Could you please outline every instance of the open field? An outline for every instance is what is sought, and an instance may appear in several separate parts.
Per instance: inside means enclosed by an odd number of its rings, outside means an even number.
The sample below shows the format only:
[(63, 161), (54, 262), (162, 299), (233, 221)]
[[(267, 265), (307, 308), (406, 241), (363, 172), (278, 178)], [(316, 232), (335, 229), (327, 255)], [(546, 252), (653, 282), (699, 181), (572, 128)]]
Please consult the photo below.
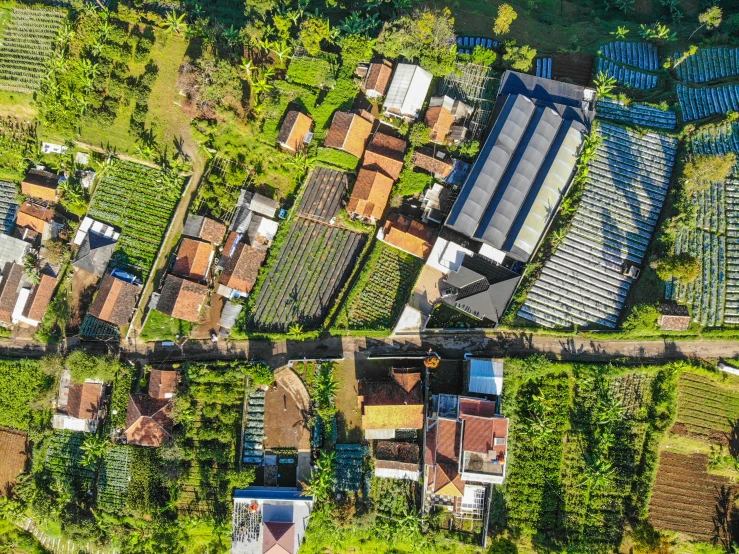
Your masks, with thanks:
[(685, 372), (681, 374), (678, 383), (678, 398), (676, 423), (672, 431), (678, 434), (697, 435), (712, 442), (725, 444), (730, 440), (732, 431), (739, 421), (739, 391), (733, 390), (723, 386), (710, 377), (699, 374)]
[(29, 457), (27, 433), (1, 428), (0, 429), (0, 459), (2, 459), (2, 464), (0, 464), (0, 496), (8, 496), (16, 479), (26, 468)]
[[(719, 541), (723, 544), (730, 540), (727, 514), (733, 502), (734, 492), (726, 478), (711, 475), (707, 473), (708, 457), (701, 454), (685, 455), (662, 451), (649, 508), (649, 521), (657, 528), (678, 532), (688, 535), (694, 539), (709, 542)], [(688, 507), (690, 516), (686, 517)]]

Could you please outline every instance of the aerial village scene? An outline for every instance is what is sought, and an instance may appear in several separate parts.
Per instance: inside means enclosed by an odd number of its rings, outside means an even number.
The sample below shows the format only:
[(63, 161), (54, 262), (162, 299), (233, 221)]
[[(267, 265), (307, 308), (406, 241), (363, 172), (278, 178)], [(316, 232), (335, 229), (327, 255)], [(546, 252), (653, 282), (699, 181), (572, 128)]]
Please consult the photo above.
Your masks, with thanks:
[(554, 554), (737, 554), (739, 542), (739, 2), (728, 0), (184, 0), (1, 0), (0, 5), (0, 553), (19, 554)]

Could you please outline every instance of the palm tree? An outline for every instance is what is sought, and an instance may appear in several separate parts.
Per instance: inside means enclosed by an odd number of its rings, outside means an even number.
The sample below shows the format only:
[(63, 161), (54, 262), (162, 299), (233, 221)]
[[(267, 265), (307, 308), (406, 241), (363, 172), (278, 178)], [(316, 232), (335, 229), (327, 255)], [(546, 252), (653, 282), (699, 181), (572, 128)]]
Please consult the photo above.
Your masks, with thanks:
[(240, 42), (240, 33), (238, 29), (235, 29), (233, 25), (231, 25), (230, 28), (224, 31), (223, 35), (229, 47), (233, 47)]
[(289, 165), (295, 168), (294, 176), (296, 181), (301, 181), (306, 174), (312, 169), (315, 164), (315, 159), (310, 158), (300, 151), (295, 156), (292, 161), (288, 162)]
[(240, 68), (246, 75), (247, 80), (251, 81), (252, 72), (254, 68), (253, 61), (250, 59), (242, 58)]
[(617, 82), (614, 77), (610, 76), (606, 73), (601, 71), (599, 72), (594, 80), (594, 84), (596, 89), (597, 96), (608, 96), (612, 91), (615, 87)]
[(327, 498), (332, 489), (333, 483), (334, 465), (336, 454), (334, 450), (328, 451), (322, 450), (319, 458), (316, 463), (316, 469), (312, 474), (309, 484), (303, 484), (304, 488), (301, 494), (305, 496), (313, 496), (315, 500), (322, 500)]
[(297, 323), (293, 323), (293, 324), (289, 326), (288, 333), (289, 335), (296, 336), (301, 335), (303, 332), (303, 328), (301, 324)]
[(292, 53), (292, 49), (287, 45), (285, 41), (282, 41), (278, 43), (273, 43), (271, 50), (275, 53), (279, 60), (282, 65), (283, 61), (289, 58)]
[(622, 26), (618, 26), (617, 30), (610, 33), (610, 34), (614, 36), (618, 39), (624, 39), (629, 32), (628, 28)]
[(173, 9), (166, 14), (164, 25), (165, 29), (168, 34), (174, 34), (179, 35), (187, 29), (187, 24), (185, 21), (186, 14), (184, 13), (180, 15), (177, 14), (176, 10)]
[(105, 437), (101, 437), (94, 435), (90, 435), (84, 442), (80, 449), (84, 452), (81, 463), (86, 467), (96, 464), (105, 454), (110, 446), (110, 442)]

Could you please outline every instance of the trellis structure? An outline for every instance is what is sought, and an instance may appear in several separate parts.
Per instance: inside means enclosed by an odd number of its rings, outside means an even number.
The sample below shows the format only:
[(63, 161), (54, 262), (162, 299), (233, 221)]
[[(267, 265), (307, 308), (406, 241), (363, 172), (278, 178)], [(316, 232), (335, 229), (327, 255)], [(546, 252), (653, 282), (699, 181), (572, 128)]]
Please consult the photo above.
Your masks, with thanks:
[(454, 71), (447, 76), (440, 84), (437, 91), (438, 95), (458, 99), (473, 107), (472, 114), (465, 123), (470, 130), (472, 139), (479, 139), (490, 122), (492, 117), (500, 79), (493, 76), (492, 69), (488, 66), (471, 63), (457, 63)]

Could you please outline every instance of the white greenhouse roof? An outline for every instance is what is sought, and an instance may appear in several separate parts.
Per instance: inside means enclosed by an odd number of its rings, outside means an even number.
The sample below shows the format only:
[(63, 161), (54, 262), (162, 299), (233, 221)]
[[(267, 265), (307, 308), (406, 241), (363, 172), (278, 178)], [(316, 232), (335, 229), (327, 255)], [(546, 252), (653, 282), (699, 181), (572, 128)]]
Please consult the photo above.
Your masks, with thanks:
[(383, 105), (384, 109), (395, 112), (401, 115), (416, 118), (422, 108), (433, 77), (431, 73), (416, 65), (402, 63), (397, 65), (390, 87)]
[(442, 238), (438, 238), (426, 263), (430, 266), (447, 275), (451, 271), (458, 271), (461, 265), (465, 255), (473, 255), (472, 251)]
[(503, 387), (503, 372), (504, 368), (502, 360), (482, 359), (473, 358), (469, 360), (470, 364), (469, 392), (474, 393), (490, 395), (500, 395)]

